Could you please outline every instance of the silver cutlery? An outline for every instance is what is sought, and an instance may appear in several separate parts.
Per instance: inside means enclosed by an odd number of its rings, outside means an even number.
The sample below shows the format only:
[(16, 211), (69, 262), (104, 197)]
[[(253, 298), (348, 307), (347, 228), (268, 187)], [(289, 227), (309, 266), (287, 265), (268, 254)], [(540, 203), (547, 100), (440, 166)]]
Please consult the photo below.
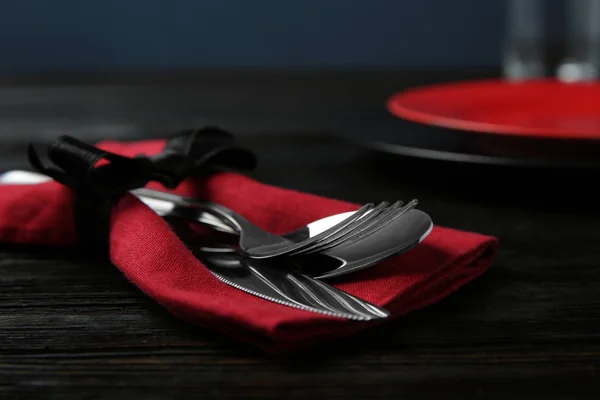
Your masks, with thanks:
[[(356, 232), (346, 234), (346, 241), (341, 239), (334, 245), (326, 243), (327, 249), (320, 251), (316, 249), (306, 254), (315, 256), (305, 259), (299, 264), (303, 265), (302, 272), (316, 279), (324, 279), (336, 277), (359, 271), (374, 265), (391, 257), (410, 250), (423, 241), (429, 234), (433, 227), (432, 219), (425, 213), (412, 207), (417, 203), (413, 201), (404, 207), (400, 207), (388, 213), (394, 215), (368, 224), (367, 228), (360, 230), (360, 218), (354, 222), (359, 228)], [(190, 221), (198, 220), (195, 210), (209, 211), (215, 203), (203, 202), (175, 195), (144, 189), (137, 189), (132, 191), (141, 197), (153, 197), (165, 200), (173, 200), (177, 205), (167, 217), (180, 217)], [(223, 216), (239, 232), (244, 225), (253, 225), (242, 216), (229, 209), (216, 204), (219, 216)], [(342, 217), (345, 222), (349, 219), (344, 215), (336, 215), (337, 219)], [(281, 241), (294, 242), (284, 237), (279, 237)], [(304, 253), (299, 252), (294, 255), (306, 257)], [(323, 219), (313, 223), (323, 224)], [(310, 224), (300, 229), (309, 229)], [(206, 203), (211, 204), (211, 207), (204, 207)], [(368, 215), (361, 218), (368, 220)], [(299, 239), (301, 243), (306, 239)], [(242, 226), (241, 221), (245, 221)]]
[[(188, 246), (193, 253), (216, 278), (228, 285), (263, 299), (294, 308), (351, 320), (366, 321), (389, 317), (389, 312), (384, 309), (320, 281), (313, 279), (298, 272), (299, 267), (292, 257), (284, 257), (272, 260), (260, 260), (248, 258), (234, 248), (228, 248), (220, 244), (218, 248), (210, 249), (200, 246)], [(191, 232), (188, 225), (190, 221), (180, 215), (164, 212), (173, 208), (173, 202), (151, 202), (163, 215), (175, 232), (183, 238)], [(33, 184), (47, 181), (47, 177), (23, 171), (14, 171), (0, 175), (0, 184)], [(235, 232), (210, 215), (205, 215), (203, 224), (214, 223), (210, 228), (216, 228), (230, 234)], [(352, 216), (353, 212), (332, 216), (337, 223)], [(318, 221), (312, 228), (323, 230), (323, 224)], [(303, 232), (310, 231), (310, 227), (305, 227)]]
[[(202, 212), (208, 212), (220, 217), (238, 232), (238, 244), (242, 251), (250, 258), (271, 258), (293, 253), (297, 254), (302, 253), (304, 248), (317, 245), (322, 241), (329, 242), (330, 238), (333, 238), (342, 244), (345, 240), (354, 238), (354, 229), (367, 224), (371, 227), (362, 237), (377, 231), (402, 215), (416, 203), (411, 201), (410, 206), (398, 208), (399, 202), (390, 208), (386, 201), (373, 208), (371, 204), (364, 206), (343, 221), (330, 227), (317, 235), (295, 243), (265, 230), (252, 223), (240, 214), (226, 207), (212, 202), (195, 200), (161, 192), (145, 189), (137, 189), (132, 191), (141, 196), (163, 200), (170, 200), (178, 206), (184, 207), (187, 212), (195, 208)], [(381, 212), (386, 209), (393, 209), (392, 213)], [(189, 215), (192, 219), (197, 219), (196, 215)], [(364, 229), (359, 231), (365, 233)]]
[[(434, 226), (428, 215), (418, 210), (412, 209), (382, 227), (377, 234), (368, 235), (356, 240), (330, 248), (325, 251), (266, 259), (261, 260), (277, 260), (291, 258), (296, 260), (299, 271), (308, 276), (320, 280), (342, 276), (365, 269), (413, 248), (423, 241), (429, 234)], [(305, 236), (306, 226), (298, 230), (285, 235), (292, 240), (295, 235)], [(211, 249), (205, 250), (212, 252), (227, 252), (227, 246), (214, 245)], [(187, 223), (199, 223), (199, 221), (183, 219)], [(188, 237), (187, 243), (193, 242), (194, 238)]]
[(196, 256), (216, 277), (225, 283), (238, 289), (264, 299), (292, 307), (342, 318), (365, 321), (389, 317), (388, 311), (318, 280), (309, 277), (293, 270), (294, 266), (285, 265), (294, 261), (289, 258), (285, 258), (274, 260), (258, 260), (244, 257), (238, 253), (211, 253), (193, 252)]
[[(390, 315), (388, 311), (355, 296), (351, 295), (325, 283), (308, 277), (297, 271), (298, 267), (293, 258), (285, 257), (275, 259), (261, 260), (249, 258), (235, 248), (225, 248), (220, 244), (217, 252), (207, 250), (205, 246), (188, 246), (193, 254), (221, 281), (233, 287), (261, 298), (284, 305), (304, 310), (349, 319), (363, 321), (386, 318)], [(175, 233), (183, 237), (189, 234), (189, 227), (185, 221), (181, 219), (168, 220)]]
[[(346, 239), (340, 237), (335, 246), (331, 246), (321, 251), (315, 250), (310, 253), (318, 253), (320, 259), (312, 258), (312, 264), (303, 269), (303, 273), (318, 279), (332, 278), (365, 269), (391, 257), (410, 250), (423, 241), (429, 234), (433, 227), (432, 219), (425, 213), (412, 207), (417, 203), (414, 201), (403, 207), (394, 208), (389, 214), (377, 213), (377, 222), (367, 223), (367, 228), (360, 230), (362, 219), (369, 221), (368, 214), (362, 213), (362, 217), (351, 222), (358, 228), (356, 232), (345, 233)], [(132, 192), (142, 197), (173, 201), (176, 206), (169, 215), (173, 217), (178, 215), (189, 220), (197, 220), (196, 210), (209, 212), (213, 212), (224, 219), (240, 234), (243, 229), (252, 225), (251, 229), (262, 230), (234, 211), (218, 204), (183, 197), (167, 193), (144, 189), (137, 189)], [(277, 236), (279, 242), (285, 241), (292, 247), (295, 243), (281, 236)], [(342, 230), (349, 224), (339, 223), (333, 226), (343, 226)], [(295, 252), (295, 256), (305, 253)], [(389, 217), (381, 219), (382, 214)], [(246, 253), (250, 259), (255, 257)], [(342, 220), (348, 221), (352, 217)]]
[[(263, 243), (246, 248), (245, 251), (251, 258), (271, 258), (286, 254), (291, 254), (305, 253), (307, 249), (313, 248), (329, 242), (348, 237), (347, 233), (355, 232), (358, 228), (371, 222), (376, 223), (381, 220), (383, 216), (394, 210), (403, 203), (397, 202), (390, 206), (389, 203), (384, 201), (368, 212), (367, 215), (361, 215), (344, 225), (339, 224), (316, 236), (291, 244), (287, 240), (276, 243)], [(239, 230), (242, 232), (253, 227), (240, 225)]]
[[(371, 214), (361, 219), (358, 223), (337, 232), (333, 235), (312, 245), (302, 249), (301, 254), (310, 254), (323, 251), (343, 244), (348, 244), (376, 231), (400, 216), (405, 212), (416, 206), (418, 201), (414, 200), (402, 207), (402, 202), (398, 202), (384, 211), (376, 218), (371, 218)], [(297, 254), (297, 252), (293, 252), (289, 255)]]
[[(332, 278), (367, 268), (395, 255), (410, 250), (424, 240), (432, 230), (433, 224), (429, 216), (421, 211), (414, 209), (416, 200), (402, 207), (399, 201), (390, 207), (385, 202), (373, 209), (368, 205), (355, 212), (339, 214), (316, 221), (291, 233), (286, 237), (267, 234), (276, 237), (276, 241), (292, 247), (294, 255), (303, 257), (303, 273), (318, 279)], [(261, 230), (234, 211), (217, 204), (183, 197), (168, 193), (144, 189), (138, 189), (131, 191), (161, 216), (171, 218), (178, 217), (190, 221), (194, 220), (212, 226), (221, 231), (243, 235), (243, 229)], [(50, 179), (44, 175), (23, 171), (14, 171), (1, 175), (0, 183), (37, 183)], [(311, 241), (309, 246), (296, 245)], [(315, 237), (319, 237), (320, 241), (310, 240)], [(212, 218), (205, 215), (213, 213)]]

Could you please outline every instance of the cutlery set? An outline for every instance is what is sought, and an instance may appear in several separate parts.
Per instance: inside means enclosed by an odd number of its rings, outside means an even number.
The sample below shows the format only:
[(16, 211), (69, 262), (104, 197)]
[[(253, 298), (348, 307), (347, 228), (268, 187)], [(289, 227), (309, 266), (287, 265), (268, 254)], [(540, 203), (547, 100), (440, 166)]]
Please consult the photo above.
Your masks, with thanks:
[[(327, 280), (342, 277), (375, 265), (394, 256), (410, 250), (423, 241), (434, 227), (428, 214), (416, 209), (417, 201), (371, 204), (366, 204), (355, 211), (332, 215), (310, 223), (286, 234), (276, 235), (254, 224), (235, 211), (216, 203), (143, 188), (130, 192), (167, 221), (173, 230), (192, 252), (214, 276), (223, 282), (240, 290), (273, 302), (300, 309), (353, 320), (366, 321), (389, 317), (389, 311), (326, 284)], [(0, 184), (36, 184), (51, 180), (48, 176), (32, 172), (15, 170), (0, 175)], [(200, 238), (196, 228), (206, 228), (219, 234)]]

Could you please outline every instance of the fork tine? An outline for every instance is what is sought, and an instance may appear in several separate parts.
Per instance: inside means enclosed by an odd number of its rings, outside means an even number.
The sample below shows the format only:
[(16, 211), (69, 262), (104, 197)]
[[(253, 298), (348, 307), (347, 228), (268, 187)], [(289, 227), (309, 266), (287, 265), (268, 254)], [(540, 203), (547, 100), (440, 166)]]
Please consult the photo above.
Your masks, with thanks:
[(305, 253), (308, 254), (324, 251), (336, 246), (341, 246), (355, 242), (375, 233), (398, 218), (409, 210), (413, 208), (418, 204), (418, 200), (413, 200), (404, 206), (393, 210), (367, 226), (363, 229), (357, 232), (352, 232), (348, 235), (341, 237), (336, 241), (320, 247), (315, 247), (315, 249)]
[(355, 221), (351, 224), (327, 238), (312, 245), (290, 253), (290, 255), (310, 253), (317, 251), (321, 248), (333, 242), (337, 242), (342, 238), (348, 235), (352, 235), (357, 233), (380, 220), (383, 217), (402, 205), (402, 202), (398, 201), (391, 205), (385, 201), (381, 203), (366, 216), (360, 219)]
[(276, 244), (272, 251), (270, 245), (256, 247), (248, 250), (246, 254), (253, 258), (267, 258), (287, 254), (300, 248), (306, 247), (326, 238), (359, 219), (374, 208), (373, 203), (368, 203), (355, 212), (350, 216), (337, 224), (314, 236), (299, 243), (292, 244), (282, 247)]
[(415, 199), (405, 205), (389, 215), (384, 219), (382, 219), (382, 223), (370, 226), (369, 228), (352, 237), (346, 239), (353, 241), (359, 240), (378, 231), (383, 228), (387, 225), (395, 220), (405, 213), (418, 205), (418, 201)]

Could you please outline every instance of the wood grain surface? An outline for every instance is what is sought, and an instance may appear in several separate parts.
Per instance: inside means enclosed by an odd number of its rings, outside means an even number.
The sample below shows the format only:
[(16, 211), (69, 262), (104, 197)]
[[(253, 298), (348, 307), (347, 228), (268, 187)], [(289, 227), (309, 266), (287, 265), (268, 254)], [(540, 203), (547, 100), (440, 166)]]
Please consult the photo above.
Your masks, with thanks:
[[(498, 236), (501, 248), (495, 263), (487, 273), (437, 304), (358, 335), (326, 343), (301, 353), (274, 357), (253, 348), (180, 321), (139, 292), (111, 265), (87, 259), (84, 255), (59, 249), (0, 246), (0, 393), (8, 398), (70, 398), (85, 399), (146, 398), (157, 399), (230, 397), (245, 398), (480, 398), (484, 399), (549, 398), (599, 398), (600, 390), (600, 213), (592, 190), (598, 174), (584, 171), (559, 171), (458, 165), (425, 161), (388, 158), (365, 152), (336, 137), (305, 135), (243, 136), (242, 141), (257, 151), (261, 163), (254, 176), (264, 182), (358, 202), (417, 198), (436, 224)], [(11, 167), (19, 163), (22, 147), (17, 142), (2, 161)]]

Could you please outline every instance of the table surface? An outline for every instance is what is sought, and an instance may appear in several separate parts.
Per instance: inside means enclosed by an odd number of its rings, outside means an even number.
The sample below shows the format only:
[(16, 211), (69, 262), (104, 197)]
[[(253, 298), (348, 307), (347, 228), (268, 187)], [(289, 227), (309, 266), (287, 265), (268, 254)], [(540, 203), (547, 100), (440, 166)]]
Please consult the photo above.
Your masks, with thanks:
[[(365, 332), (291, 355), (275, 356), (182, 322), (144, 296), (109, 264), (92, 261), (59, 249), (0, 247), (0, 393), (17, 397), (70, 398), (103, 398), (254, 397), (380, 397), (407, 398), (452, 396), (458, 398), (597, 398), (600, 394), (600, 215), (590, 190), (598, 179), (593, 173), (466, 165), (380, 156), (328, 135), (308, 132), (302, 135), (241, 135), (240, 140), (258, 153), (260, 165), (253, 175), (263, 182), (357, 202), (416, 198), (438, 225), (484, 233), (500, 238), (500, 250), (490, 271), (440, 302)], [(18, 165), (24, 147), (17, 143), (3, 150), (3, 165)]]

